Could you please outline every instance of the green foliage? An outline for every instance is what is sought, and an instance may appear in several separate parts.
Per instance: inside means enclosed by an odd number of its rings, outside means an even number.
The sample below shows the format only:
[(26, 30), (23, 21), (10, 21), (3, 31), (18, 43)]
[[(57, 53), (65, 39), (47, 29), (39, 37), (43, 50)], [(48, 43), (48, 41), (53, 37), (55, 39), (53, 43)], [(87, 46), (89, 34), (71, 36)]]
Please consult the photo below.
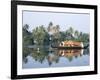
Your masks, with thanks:
[(60, 31), (60, 25), (58, 25), (58, 24), (54, 26), (52, 22), (49, 23), (47, 28), (43, 25), (38, 26), (33, 29), (32, 32), (30, 32), (28, 31), (29, 27), (28, 24), (25, 24), (23, 27), (23, 44), (24, 46), (31, 45), (35, 45), (33, 44), (38, 45), (47, 45), (51, 44), (55, 45), (59, 45), (60, 42), (67, 40), (81, 41), (85, 43), (89, 43), (89, 34), (87, 33), (79, 32), (78, 30), (74, 30), (73, 27), (69, 27), (66, 31)]
[(43, 25), (42, 25), (38, 27), (37, 27), (34, 29), (33, 30), (32, 34), (34, 38), (34, 40), (37, 45), (41, 45), (48, 44), (49, 36)]
[(33, 44), (33, 40), (32, 35), (28, 30), (29, 26), (26, 24), (25, 24), (22, 29), (23, 29), (23, 46), (32, 45)]
[[(27, 61), (28, 60), (24, 58), (28, 55), (30, 54), (28, 53), (32, 53), (32, 57), (37, 61), (41, 63), (43, 63), (46, 58), (48, 60), (48, 64), (51, 65), (53, 62), (58, 63), (59, 61), (59, 59), (60, 55), (59, 57), (58, 52), (56, 49), (57, 52), (54, 52), (57, 54), (50, 53), (49, 51), (50, 46), (47, 46), (51, 44), (55, 46), (59, 45), (62, 41), (70, 40), (84, 42), (82, 43), (86, 44), (88, 43), (89, 45), (89, 33), (87, 33), (79, 32), (78, 30), (74, 30), (74, 28), (73, 27), (69, 27), (66, 31), (60, 31), (60, 27), (62, 26), (58, 25), (55, 25), (55, 27), (51, 21), (50, 23), (49, 23), (47, 28), (43, 25), (38, 26), (33, 29), (31, 33), (29, 30), (29, 25), (27, 24), (24, 25), (22, 29), (23, 37), (23, 58), (26, 63)], [(66, 58), (71, 62), (73, 60), (73, 56), (67, 56)], [(29, 49), (28, 46), (30, 45), (34, 46), (34, 51), (33, 49)], [(40, 47), (42, 46), (43, 48)], [(51, 54), (53, 55), (48, 55)], [(77, 55), (76, 58), (78, 57)]]
[(87, 33), (79, 32), (78, 30), (74, 30), (71, 26), (70, 28), (66, 30), (66, 37), (67, 35), (66, 39), (68, 40), (79, 41), (85, 43), (89, 43), (89, 34)]
[(71, 26), (68, 30), (70, 34), (73, 34), (74, 32), (74, 30)]
[(79, 32), (76, 30), (74, 33), (75, 37), (78, 38), (79, 36)]
[(23, 29), (28, 31), (29, 27), (28, 23), (27, 25), (26, 23), (23, 28)]
[(51, 26), (52, 28), (53, 24), (54, 23), (50, 22), (47, 29), (49, 33), (50, 30), (51, 32)]

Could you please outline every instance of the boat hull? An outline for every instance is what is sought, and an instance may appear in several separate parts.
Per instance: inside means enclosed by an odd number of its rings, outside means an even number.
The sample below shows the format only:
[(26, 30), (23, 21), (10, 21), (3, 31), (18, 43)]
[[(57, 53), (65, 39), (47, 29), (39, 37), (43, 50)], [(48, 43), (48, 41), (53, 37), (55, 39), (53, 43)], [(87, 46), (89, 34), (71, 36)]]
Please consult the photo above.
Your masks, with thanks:
[(85, 49), (89, 46), (81, 47), (59, 47), (61, 46), (57, 47), (52, 46), (52, 48), (61, 49)]

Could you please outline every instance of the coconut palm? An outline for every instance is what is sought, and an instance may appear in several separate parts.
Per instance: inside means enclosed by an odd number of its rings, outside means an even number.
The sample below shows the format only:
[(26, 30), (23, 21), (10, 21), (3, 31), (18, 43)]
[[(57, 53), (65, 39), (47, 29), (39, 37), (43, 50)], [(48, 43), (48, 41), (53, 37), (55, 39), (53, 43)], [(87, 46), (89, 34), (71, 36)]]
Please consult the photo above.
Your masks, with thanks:
[(79, 36), (79, 32), (76, 30), (74, 33), (75, 37), (78, 38)]
[(48, 34), (45, 29), (43, 25), (42, 25), (40, 26), (39, 26), (34, 29), (33, 28), (33, 33), (32, 31), (34, 39), (36, 44), (41, 45), (42, 45), (46, 42), (43, 41), (48, 39), (45, 39), (49, 37), (46, 37)]
[(52, 28), (53, 24), (54, 23), (50, 22), (47, 29), (49, 33), (51, 30), (51, 26)]
[(30, 29), (29, 28), (29, 25), (27, 24), (26, 24), (22, 27), (26, 30)]
[(58, 25), (56, 25), (56, 29), (57, 33), (59, 32), (60, 28), (60, 26)]
[(72, 36), (74, 32), (74, 29), (71, 27), (69, 28), (69, 32)]

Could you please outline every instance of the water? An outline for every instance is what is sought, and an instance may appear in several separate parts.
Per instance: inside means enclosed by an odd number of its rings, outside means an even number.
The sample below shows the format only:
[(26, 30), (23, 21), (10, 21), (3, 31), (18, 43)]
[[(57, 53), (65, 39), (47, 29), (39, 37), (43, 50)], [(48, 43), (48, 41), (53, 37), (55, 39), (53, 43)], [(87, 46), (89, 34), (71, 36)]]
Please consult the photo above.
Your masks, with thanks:
[(90, 61), (89, 49), (75, 49), (77, 50), (73, 49), (69, 50), (65, 49), (67, 50), (62, 50), (54, 49), (50, 47), (38, 47), (40, 48), (35, 47), (35, 48), (30, 47), (28, 48), (23, 48), (23, 63), (22, 65), (23, 69), (36, 68), (40, 68), (55, 67), (71, 67), (76, 66), (74, 67), (79, 66), (88, 66)]

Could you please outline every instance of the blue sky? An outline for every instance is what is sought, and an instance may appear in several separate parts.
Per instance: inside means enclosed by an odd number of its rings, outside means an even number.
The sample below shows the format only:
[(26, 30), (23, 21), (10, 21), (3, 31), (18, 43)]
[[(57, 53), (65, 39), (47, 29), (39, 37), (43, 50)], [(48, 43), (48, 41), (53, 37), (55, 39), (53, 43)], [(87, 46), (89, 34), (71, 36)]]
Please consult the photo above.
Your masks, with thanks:
[(26, 24), (27, 24), (31, 27), (29, 29), (31, 32), (33, 28), (34, 29), (36, 26), (43, 25), (46, 27), (48, 26), (49, 22), (51, 22), (52, 21), (54, 25), (55, 25), (59, 24), (60, 26), (60, 30), (63, 31), (67, 30), (70, 26), (74, 28), (76, 30), (81, 31), (87, 33), (91, 32), (89, 31), (90, 29), (90, 15), (89, 14), (85, 14), (81, 13), (82, 14), (76, 13), (62, 13), (48, 12), (42, 12), (28, 11), (23, 11), (23, 25)]

